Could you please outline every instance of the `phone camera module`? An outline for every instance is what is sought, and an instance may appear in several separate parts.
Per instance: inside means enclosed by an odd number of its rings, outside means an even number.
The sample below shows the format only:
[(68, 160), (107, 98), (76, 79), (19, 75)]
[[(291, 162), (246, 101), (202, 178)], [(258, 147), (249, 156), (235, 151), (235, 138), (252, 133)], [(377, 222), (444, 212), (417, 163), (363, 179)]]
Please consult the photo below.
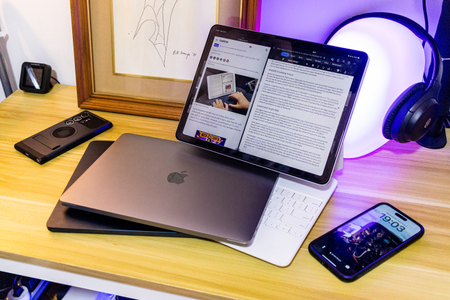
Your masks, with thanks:
[(72, 127), (60, 127), (53, 131), (52, 135), (56, 138), (66, 138), (72, 136), (77, 131)]

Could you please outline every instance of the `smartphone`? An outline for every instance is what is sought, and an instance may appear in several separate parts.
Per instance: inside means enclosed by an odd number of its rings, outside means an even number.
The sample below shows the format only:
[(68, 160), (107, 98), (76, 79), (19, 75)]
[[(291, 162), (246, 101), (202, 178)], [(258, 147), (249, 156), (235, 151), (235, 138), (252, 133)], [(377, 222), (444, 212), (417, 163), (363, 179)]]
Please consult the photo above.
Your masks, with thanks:
[(15, 149), (40, 164), (42, 164), (84, 142), (112, 127), (112, 123), (89, 111), (84, 111), (58, 123), (30, 137), (19, 142), (14, 145)]
[(424, 230), (423, 226), (411, 218), (388, 203), (379, 203), (348, 221), (311, 242), (309, 246), (309, 253), (336, 276), (343, 281), (348, 282), (354, 281), (383, 262), (411, 244), (423, 236)]

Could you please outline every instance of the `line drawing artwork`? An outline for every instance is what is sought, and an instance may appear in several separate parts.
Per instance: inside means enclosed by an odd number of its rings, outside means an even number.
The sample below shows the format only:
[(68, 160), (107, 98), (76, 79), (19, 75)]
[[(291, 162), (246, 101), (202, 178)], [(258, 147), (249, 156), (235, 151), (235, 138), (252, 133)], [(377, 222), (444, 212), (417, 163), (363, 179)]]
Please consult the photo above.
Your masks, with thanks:
[(173, 13), (178, 0), (144, 0), (144, 6), (141, 15), (139, 19), (133, 39), (141, 32), (149, 32), (151, 36), (147, 38), (154, 46), (159, 56), (164, 67), (166, 66), (166, 58), (169, 40), (170, 25)]
[(110, 0), (113, 6), (113, 17), (112, 21), (113, 31), (113, 67), (114, 74), (129, 75), (134, 76), (186, 81), (191, 81), (198, 66), (200, 55), (203, 50), (203, 46), (210, 29), (216, 22), (217, 10), (217, 0)]

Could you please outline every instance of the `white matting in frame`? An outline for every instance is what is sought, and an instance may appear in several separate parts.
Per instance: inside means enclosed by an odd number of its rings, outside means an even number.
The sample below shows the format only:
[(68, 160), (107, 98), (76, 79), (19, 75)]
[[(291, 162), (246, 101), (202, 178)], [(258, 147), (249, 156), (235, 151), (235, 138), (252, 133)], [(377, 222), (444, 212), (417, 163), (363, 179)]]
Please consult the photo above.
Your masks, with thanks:
[(134, 76), (153, 77), (171, 80), (191, 81), (194, 76), (209, 30), (217, 22), (217, 0), (143, 0), (139, 1), (119, 0), (112, 0), (113, 44), (113, 57), (114, 73)]

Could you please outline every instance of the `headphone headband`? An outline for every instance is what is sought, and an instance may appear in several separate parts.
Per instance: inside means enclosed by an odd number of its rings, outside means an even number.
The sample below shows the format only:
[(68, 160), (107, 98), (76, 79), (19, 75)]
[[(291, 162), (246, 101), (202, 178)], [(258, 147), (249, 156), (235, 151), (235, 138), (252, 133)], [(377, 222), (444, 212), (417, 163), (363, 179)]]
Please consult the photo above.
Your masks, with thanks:
[(327, 38), (324, 44), (328, 44), (332, 37), (345, 26), (360, 19), (373, 18), (385, 19), (404, 26), (416, 36), (430, 47), (432, 52), (431, 59), (432, 59), (425, 83), (417, 83), (411, 86), (400, 95), (392, 104), (387, 113), (383, 122), (383, 136), (388, 139), (395, 139), (401, 142), (415, 141), (424, 147), (438, 149), (446, 145), (446, 137), (443, 122), (448, 112), (450, 98), (439, 97), (444, 69), (444, 65), (438, 44), (435, 40), (424, 28), (414, 21), (403, 16), (391, 13), (379, 12), (358, 15), (348, 19), (335, 28)]
[(430, 47), (433, 53), (432, 57), (433, 69), (432, 77), (429, 80), (429, 84), (427, 88), (428, 90), (435, 84), (440, 84), (442, 76), (443, 70), (443, 66), (442, 57), (440, 53), (439, 48), (436, 42), (432, 36), (421, 26), (417, 23), (410, 19), (403, 16), (391, 13), (380, 12), (368, 13), (355, 16), (348, 19), (335, 28), (327, 38), (324, 43), (327, 44), (333, 35), (339, 30), (346, 25), (360, 19), (369, 18), (380, 18), (390, 20), (398, 23), (406, 27), (412, 31), (418, 38), (427, 43)]

